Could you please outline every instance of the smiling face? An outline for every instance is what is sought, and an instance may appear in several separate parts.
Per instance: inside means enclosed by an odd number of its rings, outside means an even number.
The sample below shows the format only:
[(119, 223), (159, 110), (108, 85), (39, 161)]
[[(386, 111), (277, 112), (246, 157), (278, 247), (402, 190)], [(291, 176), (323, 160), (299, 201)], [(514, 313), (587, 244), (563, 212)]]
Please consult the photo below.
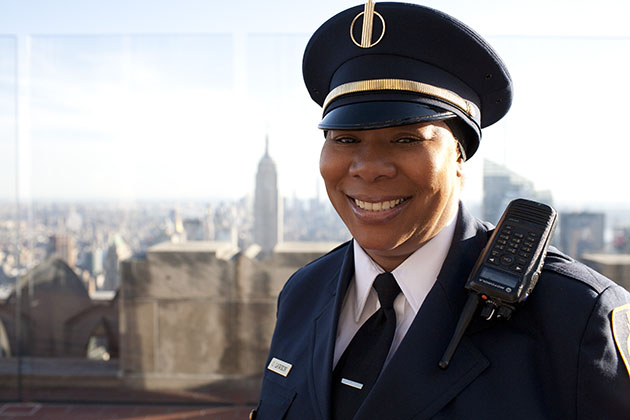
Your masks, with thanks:
[(416, 250), (437, 234), (456, 213), (463, 176), (462, 167), (463, 160), (457, 151), (457, 142), (444, 121), (433, 122), (369, 130), (328, 130), (320, 159), (320, 169), (331, 202), (357, 242), (383, 269), (391, 271)]

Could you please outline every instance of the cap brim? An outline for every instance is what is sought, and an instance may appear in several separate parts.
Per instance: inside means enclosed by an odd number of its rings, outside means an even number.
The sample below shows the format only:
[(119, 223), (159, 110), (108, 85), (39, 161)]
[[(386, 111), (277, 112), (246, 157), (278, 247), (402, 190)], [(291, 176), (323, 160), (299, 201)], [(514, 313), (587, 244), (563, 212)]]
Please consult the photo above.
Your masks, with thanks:
[(384, 128), (388, 127), (448, 119), (457, 116), (452, 112), (425, 104), (414, 102), (392, 101), (373, 101), (367, 102), (353, 103), (336, 107), (327, 112), (318, 126), (321, 130), (336, 129), (354, 130)]

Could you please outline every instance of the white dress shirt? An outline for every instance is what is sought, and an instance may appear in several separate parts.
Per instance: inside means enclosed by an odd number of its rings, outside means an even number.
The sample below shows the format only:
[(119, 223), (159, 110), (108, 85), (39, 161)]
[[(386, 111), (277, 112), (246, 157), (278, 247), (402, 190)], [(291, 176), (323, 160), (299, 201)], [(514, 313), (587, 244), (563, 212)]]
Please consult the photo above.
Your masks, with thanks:
[[(392, 272), (400, 288), (401, 292), (394, 302), (397, 324), (395, 335), (386, 362), (387, 363), (397, 349), (408, 330), (428, 293), (436, 281), (451, 244), (455, 228), (456, 215), (438, 234), (411, 255)], [(377, 294), (371, 285), (378, 274), (385, 272), (360, 246), (357, 242), (353, 240), (355, 273), (346, 293), (340, 314), (335, 345), (333, 366), (335, 366), (346, 348), (363, 323), (373, 315), (380, 307)]]

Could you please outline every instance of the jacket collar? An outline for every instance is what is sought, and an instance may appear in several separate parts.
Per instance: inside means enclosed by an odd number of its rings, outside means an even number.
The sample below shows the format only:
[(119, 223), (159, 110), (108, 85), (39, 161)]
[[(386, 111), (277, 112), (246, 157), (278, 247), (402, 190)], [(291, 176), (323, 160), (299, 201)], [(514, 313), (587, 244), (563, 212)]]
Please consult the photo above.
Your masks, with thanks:
[(330, 418), (331, 392), (333, 361), (334, 348), (338, 321), (342, 304), (351, 279), (354, 274), (354, 259), (352, 243), (351, 241), (338, 248), (342, 258), (340, 270), (332, 276), (328, 291), (330, 298), (314, 322), (313, 329), (313, 343), (311, 351), (312, 358), (311, 369), (311, 379), (312, 401), (314, 405), (314, 412), (319, 414), (322, 420)]

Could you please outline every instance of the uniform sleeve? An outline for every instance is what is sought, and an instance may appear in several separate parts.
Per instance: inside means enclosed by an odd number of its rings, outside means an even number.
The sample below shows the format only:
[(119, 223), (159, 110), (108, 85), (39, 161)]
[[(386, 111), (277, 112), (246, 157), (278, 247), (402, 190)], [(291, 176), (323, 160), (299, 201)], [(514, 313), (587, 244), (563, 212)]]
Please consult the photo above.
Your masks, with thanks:
[(626, 367), (613, 337), (611, 315), (614, 308), (630, 303), (630, 294), (619, 286), (610, 286), (601, 293), (593, 309), (581, 341), (578, 365), (577, 396), (577, 418), (581, 420), (592, 419), (626, 420), (630, 418), (630, 375)]

